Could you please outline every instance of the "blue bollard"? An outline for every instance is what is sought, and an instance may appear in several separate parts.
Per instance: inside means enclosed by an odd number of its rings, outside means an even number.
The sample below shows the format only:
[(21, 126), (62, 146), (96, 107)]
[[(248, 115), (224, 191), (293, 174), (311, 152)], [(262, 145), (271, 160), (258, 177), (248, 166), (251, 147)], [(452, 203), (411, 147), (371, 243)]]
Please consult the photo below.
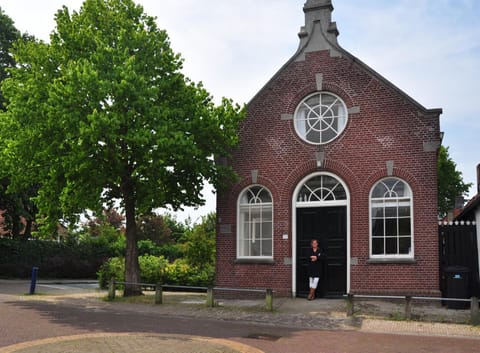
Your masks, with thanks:
[(37, 267), (33, 267), (32, 270), (31, 281), (30, 290), (29, 294), (31, 295), (35, 294), (35, 290), (37, 278), (37, 276), (39, 268)]

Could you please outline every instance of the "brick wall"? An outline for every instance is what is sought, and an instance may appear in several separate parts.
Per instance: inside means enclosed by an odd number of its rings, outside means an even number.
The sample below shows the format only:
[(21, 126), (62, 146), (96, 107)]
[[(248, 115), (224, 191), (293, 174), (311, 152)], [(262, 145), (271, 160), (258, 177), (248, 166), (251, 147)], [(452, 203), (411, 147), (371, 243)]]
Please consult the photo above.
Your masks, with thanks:
[[(351, 234), (351, 256), (358, 264), (351, 266), (351, 291), (355, 293), (402, 293), (438, 295), (439, 290), (436, 194), (436, 151), (424, 147), (424, 143), (439, 142), (439, 115), (426, 110), (350, 56), (334, 57), (326, 50), (306, 54), (305, 61), (292, 61), (279, 72), (257, 95), (248, 105), (248, 115), (241, 128), (241, 143), (229, 162), (240, 177), (240, 181), (225, 193), (218, 195), (217, 212), (219, 227), (217, 234), (217, 285), (231, 287), (272, 288), (288, 296), (292, 289), (292, 266), (285, 263), (285, 258), (292, 258), (292, 198), (294, 190), (301, 179), (316, 171), (327, 171), (336, 175), (346, 183), (350, 192)], [(386, 161), (394, 161), (393, 174), (408, 182), (413, 192), (413, 202), (415, 263), (403, 264), (369, 264), (369, 194), (372, 187), (378, 180), (387, 176)], [(272, 193), (274, 204), (274, 264), (245, 264), (236, 262), (236, 235), (237, 199), (243, 189), (252, 184), (251, 170), (258, 170), (258, 183), (268, 188)], [(286, 114), (293, 115), (298, 104), (306, 96), (317, 91), (316, 74), (323, 74), (322, 89), (335, 94), (342, 98), (348, 108), (359, 107), (359, 112), (350, 113), (348, 123), (340, 137), (325, 145), (317, 146), (306, 143), (296, 134), (293, 120), (280, 118)], [(325, 152), (325, 160), (321, 168), (317, 167), (315, 154), (318, 150)], [(282, 234), (289, 234), (288, 241), (282, 238)]]

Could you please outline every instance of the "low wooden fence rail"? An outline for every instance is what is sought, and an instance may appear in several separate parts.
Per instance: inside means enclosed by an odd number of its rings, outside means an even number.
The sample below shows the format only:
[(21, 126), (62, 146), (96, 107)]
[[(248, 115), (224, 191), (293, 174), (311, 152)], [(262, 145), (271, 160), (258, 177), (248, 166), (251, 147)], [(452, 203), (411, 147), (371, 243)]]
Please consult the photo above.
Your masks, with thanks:
[[(155, 304), (163, 304), (163, 294), (164, 290), (179, 290), (187, 292), (206, 292), (206, 307), (215, 307), (215, 302), (214, 291), (261, 293), (265, 293), (265, 308), (269, 311), (273, 311), (273, 297), (274, 291), (271, 289), (258, 289), (236, 288), (212, 287), (188, 286), (161, 284), (120, 282), (120, 281), (111, 280), (109, 283), (108, 300), (115, 300), (117, 285), (134, 285), (142, 287), (147, 290), (155, 290)], [(413, 300), (425, 301), (442, 301), (465, 302), (470, 302), (471, 320), (471, 324), (476, 325), (480, 325), (479, 299), (476, 296), (469, 299), (432, 297), (408, 296), (391, 296), (369, 295), (359, 295), (349, 294), (344, 296), (347, 303), (347, 316), (353, 316), (355, 311), (355, 299), (371, 299), (394, 300), (405, 300), (405, 318), (409, 321), (412, 317)]]
[(214, 291), (246, 292), (253, 293), (265, 293), (265, 308), (269, 311), (273, 311), (273, 295), (274, 291), (271, 289), (258, 289), (236, 288), (212, 287), (190, 286), (159, 284), (123, 282), (112, 280), (109, 282), (108, 297), (109, 300), (115, 300), (117, 285), (133, 285), (145, 288), (146, 290), (151, 289), (155, 291), (155, 304), (163, 304), (163, 294), (164, 290), (181, 290), (187, 292), (204, 292), (207, 294), (206, 299), (206, 307), (214, 307), (215, 305)]
[(354, 312), (354, 298), (365, 299), (374, 299), (397, 300), (405, 300), (405, 318), (409, 321), (412, 317), (412, 300), (431, 301), (442, 301), (465, 302), (470, 302), (471, 320), (472, 325), (480, 325), (479, 299), (477, 297), (473, 297), (469, 299), (453, 298), (426, 297), (412, 296), (387, 296), (365, 295), (359, 295), (349, 294), (344, 296), (347, 301), (347, 316), (353, 316)]

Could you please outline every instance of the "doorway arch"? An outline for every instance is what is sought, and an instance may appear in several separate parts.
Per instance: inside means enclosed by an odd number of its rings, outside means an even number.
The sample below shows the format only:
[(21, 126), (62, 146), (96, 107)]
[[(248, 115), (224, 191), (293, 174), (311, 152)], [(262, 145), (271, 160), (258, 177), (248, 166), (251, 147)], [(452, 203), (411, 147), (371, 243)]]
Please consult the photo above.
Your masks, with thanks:
[(322, 289), (326, 295), (333, 295), (349, 293), (350, 289), (350, 197), (349, 190), (345, 182), (335, 174), (327, 172), (315, 172), (305, 177), (297, 184), (292, 197), (292, 296), (303, 296), (302, 286), (304, 282), (302, 268), (305, 264), (301, 254), (313, 233), (316, 238), (320, 237), (321, 247), (325, 248), (326, 253), (325, 276), (322, 286), (330, 286)]

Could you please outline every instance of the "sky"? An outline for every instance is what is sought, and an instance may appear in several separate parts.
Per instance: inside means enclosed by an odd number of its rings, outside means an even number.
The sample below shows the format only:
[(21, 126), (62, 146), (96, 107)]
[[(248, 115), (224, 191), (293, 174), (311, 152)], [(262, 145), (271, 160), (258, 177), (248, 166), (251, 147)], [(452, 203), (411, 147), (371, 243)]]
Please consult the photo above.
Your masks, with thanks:
[[(445, 133), (443, 142), (467, 182), (476, 183), (476, 166), (480, 161), (480, 28), (480, 0), (333, 0), (334, 9), (333, 18), (340, 31), (339, 42), (342, 47), (371, 67), (427, 108), (443, 108), (441, 119), (441, 130)], [(297, 34), (304, 23), (303, 6), (306, 0), (137, 0), (147, 14), (156, 17), (159, 27), (166, 30), (170, 36), (172, 48), (184, 58), (184, 73), (195, 82), (201, 81), (218, 102), (223, 97), (229, 97), (240, 103), (247, 103), (296, 51), (299, 42)], [(83, 0), (0, 0), (0, 6), (14, 21), (17, 28), (47, 42), (55, 26), (54, 15), (64, 4), (71, 10), (79, 10)], [(205, 188), (206, 205), (196, 210), (190, 208), (176, 216), (183, 221), (188, 215), (194, 223), (202, 216), (215, 209), (215, 197), (210, 186)], [(476, 193), (476, 186), (470, 189), (469, 197)]]

